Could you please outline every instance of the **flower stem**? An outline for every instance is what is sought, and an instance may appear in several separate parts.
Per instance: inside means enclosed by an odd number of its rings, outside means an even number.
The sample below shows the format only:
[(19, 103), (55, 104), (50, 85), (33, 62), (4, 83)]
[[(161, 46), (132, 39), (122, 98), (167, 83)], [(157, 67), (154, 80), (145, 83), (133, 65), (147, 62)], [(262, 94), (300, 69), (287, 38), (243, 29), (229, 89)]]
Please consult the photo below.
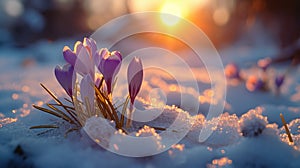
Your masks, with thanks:
[(130, 99), (129, 95), (128, 95), (123, 106), (123, 109), (122, 110), (120, 122), (121, 122), (121, 127), (125, 126), (124, 125), (125, 119), (125, 115), (128, 104)]
[(132, 116), (133, 110), (133, 105), (134, 104), (130, 103), (129, 112), (127, 117), (126, 128), (130, 128), (132, 124), (132, 118), (131, 120)]

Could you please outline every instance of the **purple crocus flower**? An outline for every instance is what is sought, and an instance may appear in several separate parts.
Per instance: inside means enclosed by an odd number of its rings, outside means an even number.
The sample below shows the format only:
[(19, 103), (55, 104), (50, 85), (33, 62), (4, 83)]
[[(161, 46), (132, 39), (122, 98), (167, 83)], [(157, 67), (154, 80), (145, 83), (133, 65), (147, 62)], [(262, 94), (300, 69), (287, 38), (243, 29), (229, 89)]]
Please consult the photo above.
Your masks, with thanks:
[(122, 56), (121, 56), (120, 52), (117, 51), (109, 52), (105, 47), (98, 52), (97, 53), (95, 57), (95, 62), (99, 70), (102, 74), (104, 78), (107, 88), (107, 93), (110, 94), (111, 94), (112, 90), (112, 85), (114, 81), (115, 75), (119, 72), (122, 60)]
[(57, 80), (64, 89), (69, 96), (72, 97), (73, 89), (73, 81), (75, 81), (75, 75), (73, 75), (74, 69), (74, 67), (69, 64), (65, 64), (62, 68), (60, 66), (56, 66), (55, 71), (55, 75)]
[(76, 42), (74, 46), (74, 51), (73, 51), (67, 46), (64, 47), (63, 52), (64, 59), (70, 64), (74, 67), (75, 71), (82, 75), (83, 76), (87, 74), (90, 74), (93, 78), (94, 76), (94, 64), (93, 60), (97, 50), (96, 42), (93, 39), (89, 38), (84, 38), (84, 39), (83, 43), (79, 41)]
[(276, 76), (275, 80), (275, 84), (277, 88), (280, 88), (284, 81), (285, 77), (284, 75), (279, 75), (277, 76)]
[(140, 59), (135, 57), (136, 58), (133, 58), (129, 64), (127, 74), (128, 83), (129, 89), (129, 93), (131, 104), (133, 105), (135, 99), (137, 95), (140, 90), (142, 84), (143, 78), (143, 67), (142, 63)]

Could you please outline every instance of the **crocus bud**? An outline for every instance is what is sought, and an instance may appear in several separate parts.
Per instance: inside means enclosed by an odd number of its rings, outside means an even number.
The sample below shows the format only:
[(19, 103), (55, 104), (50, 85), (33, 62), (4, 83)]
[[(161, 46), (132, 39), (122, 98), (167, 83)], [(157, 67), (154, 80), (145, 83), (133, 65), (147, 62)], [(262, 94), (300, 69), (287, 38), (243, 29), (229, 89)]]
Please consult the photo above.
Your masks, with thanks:
[(270, 65), (272, 61), (271, 58), (263, 58), (265, 59), (260, 59), (257, 63), (258, 66), (264, 71), (268, 70), (267, 69)]
[(275, 80), (275, 84), (277, 88), (280, 88), (284, 81), (285, 77), (284, 75), (279, 75), (277, 76), (276, 76)]
[(237, 65), (233, 63), (226, 65), (225, 70), (225, 74), (227, 78), (231, 78), (233, 79), (241, 77), (239, 75), (239, 71), (240, 71)]
[(72, 97), (72, 90), (73, 81), (75, 81), (75, 75), (73, 75), (74, 69), (74, 67), (69, 64), (65, 64), (62, 68), (60, 66), (56, 66), (55, 71), (55, 75), (57, 80), (64, 89), (69, 96)]
[(105, 47), (98, 52), (97, 53), (95, 57), (95, 62), (99, 70), (102, 74), (104, 78), (107, 87), (107, 91), (109, 95), (112, 91), (112, 85), (114, 81), (114, 79), (117, 73), (119, 72), (122, 60), (122, 56), (121, 56), (120, 52), (116, 51), (111, 52), (111, 54)]
[(253, 76), (251, 76), (247, 79), (246, 84), (246, 88), (250, 91), (254, 91), (262, 89), (264, 87), (264, 83), (260, 78)]
[(140, 59), (135, 57), (136, 58), (133, 58), (129, 64), (127, 73), (127, 77), (129, 89), (129, 93), (131, 104), (133, 104), (135, 99), (137, 95), (140, 90), (142, 84), (143, 78), (143, 68), (142, 63)]

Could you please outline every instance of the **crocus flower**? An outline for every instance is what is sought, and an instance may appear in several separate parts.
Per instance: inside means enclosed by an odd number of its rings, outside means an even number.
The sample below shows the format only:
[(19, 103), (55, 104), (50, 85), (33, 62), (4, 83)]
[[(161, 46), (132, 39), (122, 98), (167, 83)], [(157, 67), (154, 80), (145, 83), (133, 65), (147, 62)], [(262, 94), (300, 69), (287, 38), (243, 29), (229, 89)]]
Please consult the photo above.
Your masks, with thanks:
[(97, 48), (96, 43), (93, 39), (89, 38), (84, 38), (84, 39), (83, 43), (79, 41), (76, 42), (74, 46), (74, 51), (73, 51), (67, 46), (64, 47), (63, 52), (64, 59), (70, 64), (74, 67), (75, 71), (82, 75), (83, 76), (87, 74), (90, 74), (93, 78), (94, 74), (94, 64), (93, 60), (96, 53)]
[(226, 77), (234, 79), (239, 78), (240, 78), (239, 73), (240, 70), (239, 69), (237, 65), (233, 63), (226, 65), (225, 69), (225, 73)]
[(74, 69), (74, 67), (69, 64), (65, 64), (62, 68), (60, 66), (56, 66), (55, 71), (55, 75), (57, 80), (64, 89), (69, 96), (72, 97), (72, 89), (73, 81), (75, 81), (75, 75), (73, 75)]
[(247, 79), (246, 84), (246, 88), (250, 91), (254, 91), (262, 89), (264, 87), (264, 83), (261, 79), (254, 76), (251, 76)]
[(276, 76), (275, 80), (275, 84), (277, 88), (280, 88), (284, 81), (285, 77), (284, 75), (279, 75), (277, 76)]
[(98, 52), (97, 53), (95, 57), (95, 62), (99, 70), (102, 74), (104, 78), (107, 87), (107, 91), (109, 95), (112, 91), (112, 85), (114, 81), (115, 75), (119, 72), (122, 60), (122, 56), (121, 56), (120, 52), (117, 51), (109, 52), (105, 47)]
[(264, 71), (268, 70), (267, 69), (270, 65), (272, 60), (270, 59), (272, 58), (263, 58), (265, 59), (260, 59), (257, 63), (258, 66)]
[(131, 104), (133, 104), (135, 99), (137, 95), (140, 90), (143, 79), (143, 68), (142, 63), (140, 59), (135, 57), (136, 58), (133, 58), (129, 64), (127, 73), (127, 77), (129, 89), (129, 93)]

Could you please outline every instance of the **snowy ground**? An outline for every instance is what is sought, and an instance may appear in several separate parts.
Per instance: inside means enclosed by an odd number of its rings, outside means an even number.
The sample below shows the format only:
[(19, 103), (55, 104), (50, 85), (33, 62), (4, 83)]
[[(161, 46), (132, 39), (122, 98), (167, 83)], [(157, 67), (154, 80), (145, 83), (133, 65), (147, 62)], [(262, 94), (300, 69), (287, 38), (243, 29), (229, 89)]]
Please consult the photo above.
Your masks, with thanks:
[[(275, 94), (274, 85), (270, 84), (271, 91), (257, 91), (251, 92), (246, 89), (245, 83), (240, 81), (228, 80), (226, 106), (223, 114), (209, 139), (202, 143), (196, 142), (201, 128), (209, 126), (213, 121), (205, 121), (205, 115), (210, 104), (206, 99), (210, 100), (210, 84), (204, 67), (193, 67), (194, 72), (198, 74), (197, 78), (200, 89), (201, 100), (191, 94), (191, 99), (199, 101), (200, 107), (199, 114), (195, 116), (189, 116), (193, 122), (192, 129), (182, 141), (165, 152), (151, 157), (131, 158), (117, 155), (103, 149), (90, 140), (85, 134), (81, 137), (77, 132), (70, 133), (65, 139), (64, 132), (70, 125), (62, 124), (64, 128), (56, 129), (45, 132), (41, 130), (30, 130), (29, 127), (40, 124), (56, 123), (61, 121), (49, 115), (33, 109), (32, 104), (42, 105), (50, 100), (50, 96), (45, 93), (38, 83), (43, 83), (60, 97), (64, 98), (65, 94), (55, 80), (53, 70), (56, 64), (63, 64), (61, 51), (64, 45), (72, 46), (75, 39), (53, 42), (41, 41), (22, 49), (17, 49), (7, 46), (2, 46), (0, 50), (0, 95), (1, 99), (0, 106), (0, 165), (7, 167), (117, 167), (134, 167), (219, 167), (300, 167), (300, 161), (300, 110), (300, 68), (294, 68), (287, 75), (280, 94)], [(242, 70), (242, 74), (246, 77), (253, 74), (260, 75), (260, 71), (256, 66), (257, 60), (275, 54), (278, 50), (275, 44), (267, 40), (263, 32), (255, 32), (256, 36), (260, 36), (260, 40), (246, 41), (242, 39), (235, 44), (219, 52), (225, 65), (234, 61)], [(167, 94), (168, 98), (167, 105), (178, 104), (176, 89), (172, 88), (172, 80), (163, 75), (158, 76), (155, 71), (151, 71), (146, 74), (148, 83), (143, 86), (146, 90), (160, 86)], [(295, 143), (289, 145), (288, 139), (279, 116), (280, 112), (284, 115), (292, 134)], [(270, 79), (276, 73), (284, 72), (288, 65), (271, 66), (268, 70)], [(170, 117), (179, 111), (169, 107), (165, 112)], [(150, 59), (154, 62), (163, 61), (158, 59)], [(182, 106), (183, 110), (189, 110)], [(180, 67), (175, 67), (180, 71)]]

